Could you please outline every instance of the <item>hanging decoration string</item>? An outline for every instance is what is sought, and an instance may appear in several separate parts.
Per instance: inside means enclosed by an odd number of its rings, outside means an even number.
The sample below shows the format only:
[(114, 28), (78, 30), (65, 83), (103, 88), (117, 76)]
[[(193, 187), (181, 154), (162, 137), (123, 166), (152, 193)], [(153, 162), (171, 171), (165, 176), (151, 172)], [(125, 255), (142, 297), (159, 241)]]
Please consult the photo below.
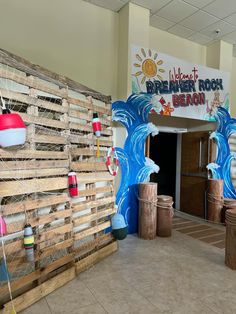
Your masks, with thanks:
[(0, 90), (0, 95), (2, 106), (2, 110), (6, 109), (6, 105), (5, 101), (2, 96), (1, 89)]
[(11, 286), (10, 279), (8, 271), (6, 255), (4, 242), (3, 238), (4, 234), (3, 233), (3, 228), (2, 223), (1, 221), (0, 230), (1, 242), (2, 246), (3, 256), (3, 261), (5, 265), (7, 282), (9, 293), (11, 305), (12, 307), (11, 314), (16, 314), (16, 312), (13, 300), (12, 291)]

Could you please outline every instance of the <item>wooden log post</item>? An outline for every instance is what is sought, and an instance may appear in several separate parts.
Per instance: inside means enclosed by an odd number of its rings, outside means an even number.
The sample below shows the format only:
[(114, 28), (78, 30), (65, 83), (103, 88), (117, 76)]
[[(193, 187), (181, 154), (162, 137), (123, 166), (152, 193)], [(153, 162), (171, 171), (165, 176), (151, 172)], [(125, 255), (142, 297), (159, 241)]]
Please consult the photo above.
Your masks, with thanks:
[(225, 223), (225, 219), (226, 211), (229, 209), (236, 209), (236, 199), (224, 198), (223, 207), (221, 213), (221, 222), (224, 223)]
[(221, 222), (221, 213), (223, 205), (223, 180), (213, 179), (208, 179), (208, 193), (207, 197), (208, 213), (208, 220), (215, 222)]
[(158, 195), (157, 200), (157, 235), (161, 237), (170, 237), (172, 233), (172, 225), (173, 209), (172, 207), (173, 203), (173, 199), (171, 196), (163, 195)]
[(156, 209), (157, 189), (157, 183), (140, 183), (139, 186), (139, 218), (138, 235), (140, 238), (152, 240), (156, 237), (156, 233), (157, 213)]
[(225, 260), (225, 265), (234, 270), (236, 270), (236, 245), (235, 247), (236, 239), (236, 210), (234, 209), (228, 209), (226, 212), (226, 231)]

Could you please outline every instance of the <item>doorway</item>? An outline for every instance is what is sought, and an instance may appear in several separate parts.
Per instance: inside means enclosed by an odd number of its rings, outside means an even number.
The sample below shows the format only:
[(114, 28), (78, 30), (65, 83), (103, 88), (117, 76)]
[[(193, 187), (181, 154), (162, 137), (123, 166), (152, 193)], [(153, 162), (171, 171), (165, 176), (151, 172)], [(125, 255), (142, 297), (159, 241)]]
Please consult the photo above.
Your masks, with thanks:
[(170, 133), (160, 132), (156, 137), (150, 137), (149, 157), (160, 167), (160, 172), (151, 174), (151, 182), (158, 182), (158, 195), (168, 195), (173, 197), (174, 203), (176, 199), (175, 190), (176, 192), (176, 169), (177, 147), (177, 133)]
[(181, 210), (189, 214), (203, 218), (207, 218), (207, 202), (206, 198), (208, 174), (206, 165), (214, 160), (215, 152), (214, 143), (210, 140), (209, 135), (209, 131), (201, 131), (199, 132), (190, 132), (182, 135), (181, 172), (181, 181), (180, 202), (180, 206)]

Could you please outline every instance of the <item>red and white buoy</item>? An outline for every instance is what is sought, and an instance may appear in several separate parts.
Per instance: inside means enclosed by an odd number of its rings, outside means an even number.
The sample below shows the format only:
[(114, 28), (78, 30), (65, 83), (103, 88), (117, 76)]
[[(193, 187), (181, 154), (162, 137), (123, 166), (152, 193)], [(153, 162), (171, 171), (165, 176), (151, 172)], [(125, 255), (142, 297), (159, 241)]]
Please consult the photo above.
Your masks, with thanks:
[(21, 145), (25, 143), (26, 137), (26, 127), (22, 119), (19, 114), (15, 113), (11, 113), (9, 109), (3, 109), (1, 114), (0, 115), (0, 146), (3, 147), (8, 147), (12, 146)]
[(96, 155), (99, 159), (100, 155), (100, 141), (99, 139), (101, 135), (101, 123), (97, 113), (93, 113), (93, 118), (92, 123), (93, 131), (96, 137), (97, 137), (96, 141), (97, 147), (97, 153)]
[(101, 123), (97, 113), (93, 113), (93, 119), (92, 121), (93, 131), (96, 136), (96, 137), (100, 137), (101, 135)]
[(69, 189), (69, 193), (71, 197), (75, 197), (78, 196), (78, 187), (76, 173), (72, 171), (71, 170), (68, 174), (68, 181)]

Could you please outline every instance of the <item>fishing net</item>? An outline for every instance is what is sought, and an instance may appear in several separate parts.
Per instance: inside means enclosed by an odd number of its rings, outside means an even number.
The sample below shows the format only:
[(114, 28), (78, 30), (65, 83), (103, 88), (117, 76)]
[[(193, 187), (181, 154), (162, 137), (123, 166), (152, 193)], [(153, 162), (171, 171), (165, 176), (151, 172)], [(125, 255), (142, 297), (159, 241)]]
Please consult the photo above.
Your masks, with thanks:
[[(107, 116), (111, 110), (102, 102), (97, 101), (95, 106), (92, 97), (87, 97), (80, 93), (68, 89), (66, 84), (55, 82), (47, 82), (43, 79), (2, 63), (0, 58), (0, 114), (5, 110), (10, 110), (10, 114), (19, 113), (27, 128), (26, 142), (22, 145), (0, 148), (0, 216), (5, 220), (7, 227), (7, 233), (1, 237), (0, 258), (0, 305), (9, 300), (9, 280), (11, 284), (11, 290), (14, 297), (34, 287), (72, 264), (76, 255), (78, 260), (98, 247), (102, 238), (105, 242), (111, 239), (103, 232), (108, 226), (107, 216), (114, 212), (113, 199), (113, 179), (106, 171), (105, 158), (108, 147), (112, 146), (112, 132), (110, 127), (111, 119)], [(80, 193), (79, 199), (71, 200), (68, 195), (68, 173), (71, 169), (79, 173), (80, 177), (78, 186)], [(24, 244), (24, 228), (26, 224), (30, 224), (34, 235), (34, 261), (28, 261)], [(99, 111), (99, 116), (104, 127), (100, 142), (100, 158), (97, 157), (97, 140), (93, 133), (91, 123), (94, 111)], [(1, 277), (1, 273), (9, 276)], [(73, 215), (71, 205), (74, 205)], [(4, 253), (7, 259), (4, 263)], [(100, 209), (104, 210), (98, 215)], [(93, 220), (90, 215), (95, 215)], [(91, 229), (94, 225), (97, 229)]]

